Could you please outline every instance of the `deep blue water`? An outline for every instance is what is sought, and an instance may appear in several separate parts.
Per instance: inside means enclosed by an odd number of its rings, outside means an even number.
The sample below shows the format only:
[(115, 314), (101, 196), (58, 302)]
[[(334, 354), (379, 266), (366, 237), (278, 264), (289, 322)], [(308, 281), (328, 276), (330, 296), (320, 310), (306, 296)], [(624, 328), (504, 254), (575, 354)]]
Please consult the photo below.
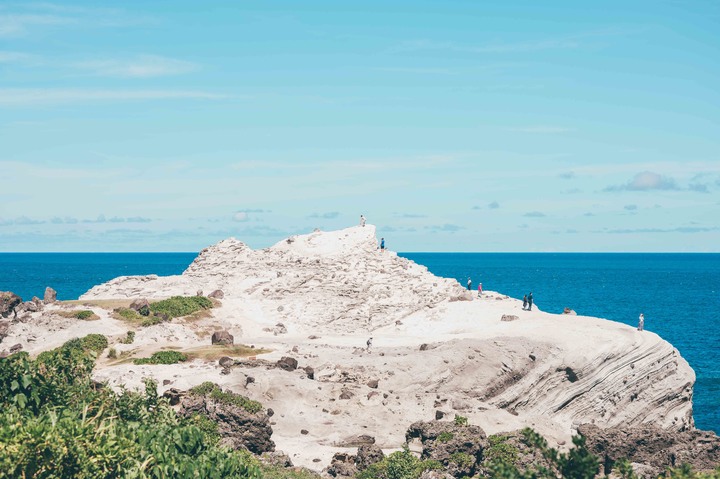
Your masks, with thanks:
[[(539, 308), (548, 312), (560, 312), (569, 306), (580, 314), (600, 317), (635, 325), (640, 311), (646, 315), (645, 328), (657, 333), (677, 347), (696, 372), (694, 412), (697, 427), (720, 432), (720, 298), (720, 254), (524, 253), (407, 253), (401, 255), (426, 266), (436, 275), (455, 278), (463, 284), (471, 277), (475, 288), (482, 281), (484, 289), (496, 291), (518, 298), (531, 291)], [(46, 285), (57, 289), (59, 299), (75, 299), (91, 287), (121, 275), (157, 274), (161, 275), (180, 274), (190, 263), (197, 253), (0, 253), (0, 291), (12, 291), (29, 300), (33, 295), (42, 296)]]

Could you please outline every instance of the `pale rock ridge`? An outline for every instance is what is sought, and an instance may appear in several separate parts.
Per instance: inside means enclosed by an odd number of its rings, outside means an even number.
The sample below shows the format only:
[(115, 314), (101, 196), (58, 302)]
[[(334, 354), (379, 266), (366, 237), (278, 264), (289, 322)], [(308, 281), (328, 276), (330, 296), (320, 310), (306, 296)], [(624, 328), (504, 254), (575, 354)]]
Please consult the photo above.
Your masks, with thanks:
[(374, 225), (329, 232), (316, 232), (286, 239), (267, 249), (256, 251), (232, 237), (202, 251), (182, 275), (161, 278), (156, 276), (122, 277), (91, 289), (80, 299), (145, 297), (160, 298), (177, 294), (190, 295), (199, 290), (222, 290), (227, 300), (240, 299), (247, 303), (257, 302), (256, 306), (274, 321), (293, 324), (297, 329), (349, 332), (359, 329), (369, 331), (393, 324), (418, 311), (435, 306), (453, 297), (464, 297), (465, 291), (456, 281), (431, 275), (426, 268), (390, 252), (378, 250)]

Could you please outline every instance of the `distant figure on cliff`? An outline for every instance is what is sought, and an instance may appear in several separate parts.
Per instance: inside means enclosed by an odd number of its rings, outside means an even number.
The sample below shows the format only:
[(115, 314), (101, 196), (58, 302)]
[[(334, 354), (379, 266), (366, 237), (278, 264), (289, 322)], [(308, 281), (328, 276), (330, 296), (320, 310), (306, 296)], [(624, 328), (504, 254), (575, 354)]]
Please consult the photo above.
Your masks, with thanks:
[(361, 213), (360, 218), (360, 226), (364, 227), (366, 223), (366, 219), (365, 218)]
[(385, 242), (384, 238), (381, 238), (380, 246), (380, 250), (383, 251), (385, 250)]
[(642, 312), (639, 316), (638, 331), (643, 331), (644, 329), (644, 315)]
[(468, 278), (467, 285), (468, 292), (469, 291), (473, 290), (472, 289), (472, 283), (471, 278)]
[(479, 283), (478, 288), (478, 298), (482, 296), (483, 289), (482, 288), (482, 283)]
[(371, 337), (367, 340), (366, 345), (367, 343), (367, 349), (369, 350), (372, 345), (372, 342), (373, 338)]
[(533, 302), (533, 294), (534, 293), (530, 292), (527, 298), (528, 304), (528, 310), (530, 311), (532, 310)]
[(524, 294), (523, 303), (522, 309), (525, 310), (527, 309), (528, 302), (528, 298), (526, 294), (525, 296)]

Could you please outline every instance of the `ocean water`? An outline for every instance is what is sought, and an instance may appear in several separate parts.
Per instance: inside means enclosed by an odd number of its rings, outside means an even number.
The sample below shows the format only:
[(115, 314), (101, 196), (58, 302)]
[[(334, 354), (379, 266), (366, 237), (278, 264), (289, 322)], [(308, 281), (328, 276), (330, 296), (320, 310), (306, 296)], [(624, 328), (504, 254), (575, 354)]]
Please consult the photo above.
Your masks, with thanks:
[[(720, 254), (524, 253), (406, 253), (399, 254), (425, 266), (436, 275), (457, 279), (463, 286), (471, 276), (475, 290), (481, 281), (485, 290), (497, 291), (519, 298), (532, 290), (536, 306), (544, 311), (559, 313), (567, 306), (580, 314), (601, 317), (635, 326), (640, 312), (645, 314), (645, 328), (657, 333), (676, 347), (695, 370), (697, 377), (694, 399), (694, 415), (697, 428), (720, 431), (720, 269)], [(12, 291), (26, 299), (43, 295), (46, 285), (58, 290), (58, 299), (75, 299), (93, 286), (121, 275), (157, 274), (162, 275), (180, 274), (195, 257), (195, 253), (0, 253), (0, 291)]]

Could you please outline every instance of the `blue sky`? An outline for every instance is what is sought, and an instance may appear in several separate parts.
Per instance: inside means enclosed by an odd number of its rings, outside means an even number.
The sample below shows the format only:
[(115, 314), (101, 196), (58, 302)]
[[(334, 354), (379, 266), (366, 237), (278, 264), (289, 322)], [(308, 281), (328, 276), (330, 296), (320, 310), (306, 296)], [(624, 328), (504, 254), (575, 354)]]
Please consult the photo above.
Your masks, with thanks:
[(231, 235), (255, 247), (265, 247), (291, 234), (352, 226), (363, 213), (395, 251), (720, 251), (720, 3), (715, 1), (581, 2), (376, 1), (106, 2), (38, 3), (1, 1), (0, 6), (0, 251), (195, 251)]

